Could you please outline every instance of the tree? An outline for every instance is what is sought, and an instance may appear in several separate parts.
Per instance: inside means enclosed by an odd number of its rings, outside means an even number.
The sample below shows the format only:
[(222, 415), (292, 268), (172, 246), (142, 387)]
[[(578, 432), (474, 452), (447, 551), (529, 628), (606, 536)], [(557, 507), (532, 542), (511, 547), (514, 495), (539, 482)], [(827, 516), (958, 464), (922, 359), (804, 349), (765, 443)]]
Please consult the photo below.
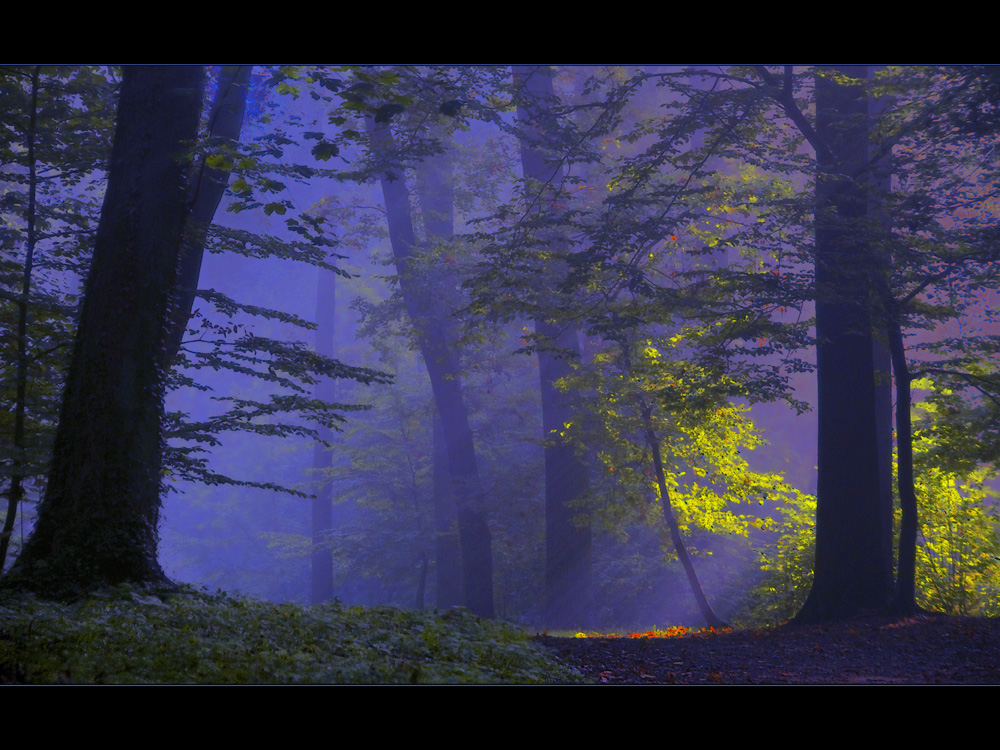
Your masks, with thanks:
[(11, 440), (4, 447), (0, 473), (10, 480), (4, 524), (0, 537), (0, 571), (4, 567), (17, 513), (30, 498), (29, 491), (41, 487), (50, 449), (59, 397), (72, 338), (75, 279), (83, 267), (90, 226), (96, 225), (100, 205), (92, 197), (96, 183), (90, 178), (95, 168), (102, 168), (114, 123), (108, 115), (107, 97), (115, 84), (105, 68), (33, 66), (0, 69), (0, 95), (4, 117), (4, 135), (1, 140), (3, 193), (0, 201), (4, 230), (0, 234), (1, 324), (4, 342), (0, 380), (4, 387), (0, 411), (13, 419), (9, 431), (4, 423), (0, 435)]
[(380, 179), (384, 197), (391, 245), (407, 312), (414, 326), (430, 380), (447, 450), (451, 487), (457, 499), (465, 601), (470, 610), (482, 616), (494, 616), (491, 537), (487, 519), (474, 442), (463, 394), (460, 363), (454, 347), (447, 310), (443, 309), (440, 302), (448, 297), (432, 279), (420, 274), (413, 261), (417, 244), (411, 214), (409, 193), (396, 152), (387, 111), (381, 109), (379, 114), (367, 116), (366, 121), (374, 155), (386, 165)]
[[(927, 495), (949, 494), (953, 488), (934, 487), (915, 470), (916, 436), (911, 427), (911, 383), (920, 373), (935, 372), (961, 390), (977, 389), (987, 402), (996, 398), (997, 388), (992, 376), (996, 337), (983, 333), (993, 315), (981, 300), (996, 283), (997, 237), (993, 208), (997, 194), (995, 150), (998, 130), (997, 111), (1000, 100), (997, 70), (980, 66), (948, 66), (895, 75), (916, 92), (901, 112), (914, 114), (903, 120), (892, 143), (898, 143), (896, 215), (900, 217), (892, 235), (896, 278), (893, 290), (879, 288), (897, 387), (898, 485), (901, 509), (897, 578), (892, 610), (904, 616), (917, 612), (918, 534), (922, 525), (918, 508), (933, 512), (940, 498)], [(931, 349), (937, 361), (909, 365), (904, 336), (904, 324), (928, 328), (950, 321), (958, 322), (960, 335), (921, 347)], [(961, 428), (965, 471), (982, 477), (983, 468), (996, 460), (983, 460), (982, 447), (990, 439), (974, 426), (975, 420), (964, 420)], [(976, 435), (977, 450), (969, 450), (968, 435)], [(925, 540), (932, 535), (925, 521)]]
[[(801, 340), (801, 324), (784, 330), (769, 318), (782, 303), (768, 288), (773, 274), (762, 271), (766, 251), (753, 243), (762, 233), (758, 218), (767, 198), (779, 204), (784, 194), (748, 168), (721, 176), (706, 166), (728, 154), (740, 123), (756, 121), (760, 105), (749, 97), (732, 98), (718, 116), (703, 86), (692, 86), (690, 70), (629, 73), (616, 68), (586, 77), (582, 88), (587, 94), (576, 123), (564, 114), (576, 108), (561, 104), (560, 117), (550, 116), (520, 137), (548, 154), (547, 170), (525, 166), (525, 174), (541, 175), (543, 189), (535, 188), (526, 204), (532, 210), (541, 195), (545, 210), (531, 211), (516, 203), (503, 213), (518, 216), (516, 225), (506, 224), (486, 244), (487, 261), (474, 285), (490, 315), (509, 316), (512, 308), (572, 332), (570, 321), (587, 329), (588, 346), (619, 339), (624, 324), (640, 339), (678, 335), (685, 344), (675, 355), (721, 383), (736, 379), (745, 386), (724, 394), (759, 401), (784, 395), (787, 379), (775, 359), (761, 366), (762, 356)], [(670, 550), (685, 546), (670, 527), (672, 504), (666, 487), (670, 459), (664, 447), (659, 461), (665, 481), (646, 475), (647, 491), (657, 490), (663, 498), (664, 529), (671, 532), (663, 547)], [(633, 98), (651, 80), (669, 87), (652, 108), (638, 112), (634, 121), (622, 122)], [(732, 268), (703, 262), (706, 256), (718, 258), (729, 245), (741, 249), (746, 257)], [(664, 428), (642, 428), (639, 435), (659, 448)], [(649, 422), (663, 392), (645, 397)], [(771, 239), (779, 269), (786, 237)], [(688, 575), (696, 596), (705, 605), (696, 576)], [(551, 345), (535, 331), (532, 349)], [(667, 417), (681, 420), (688, 415), (683, 405)], [(744, 231), (738, 237), (721, 227), (724, 222)], [(707, 621), (719, 624), (710, 607), (702, 607)], [(572, 396), (589, 404), (595, 397), (589, 392)], [(572, 196), (601, 195), (600, 203)], [(551, 166), (561, 160), (569, 177)], [(697, 139), (708, 123), (714, 129)], [(596, 421), (608, 421), (608, 414), (597, 414)], [(737, 217), (723, 220), (721, 212)]]
[(879, 284), (884, 284), (888, 266), (878, 228), (882, 223), (878, 193), (886, 188), (884, 168), (873, 146), (873, 106), (868, 94), (869, 69), (864, 66), (822, 68), (814, 73), (815, 127), (795, 101), (795, 77), (789, 65), (780, 81), (763, 65), (755, 70), (764, 83), (763, 89), (778, 104), (814, 150), (813, 277), (815, 286), (818, 441), (816, 549), (813, 586), (797, 621), (807, 622), (840, 619), (887, 606), (892, 590), (891, 410), (888, 350), (884, 344), (884, 325), (878, 310)]
[[(332, 483), (329, 477), (321, 477), (315, 496), (311, 502), (311, 525), (313, 550), (311, 556), (311, 602), (320, 603), (333, 598), (333, 560), (324, 538), (333, 527)], [(331, 358), (335, 355), (336, 327), (336, 274), (324, 269), (318, 269), (316, 316), (316, 350), (318, 354)], [(333, 465), (333, 452), (327, 444), (331, 439), (334, 432), (328, 427), (321, 426), (313, 454), (313, 468), (320, 472), (329, 472)], [(336, 386), (332, 379), (324, 379), (317, 383), (315, 397), (322, 401), (333, 402), (336, 396)]]
[[(793, 99), (791, 67), (780, 84), (765, 67), (757, 69), (767, 88), (815, 149), (818, 166), (816, 224), (817, 340), (820, 393), (820, 490), (817, 535), (816, 583), (799, 617), (802, 621), (836, 619), (887, 606), (898, 615), (915, 612), (915, 574), (919, 525), (909, 383), (922, 372), (935, 372), (965, 379), (974, 359), (955, 352), (970, 352), (982, 343), (966, 336), (932, 345), (935, 352), (953, 360), (912, 365), (907, 361), (906, 328), (932, 328), (961, 314), (993, 274), (995, 231), (982, 225), (982, 199), (993, 192), (989, 159), (981, 157), (983, 145), (967, 141), (990, 134), (984, 113), (990, 110), (991, 82), (980, 71), (960, 67), (956, 69), (885, 70), (875, 88), (892, 93), (895, 101), (872, 102), (873, 75), (867, 67), (821, 69), (816, 85), (817, 125), (814, 129)], [(901, 524), (894, 595), (892, 585), (890, 530), (889, 404), (887, 363), (890, 358), (896, 387), (896, 424)], [(839, 413), (850, 418), (850, 424), (829, 415), (846, 382), (854, 382), (860, 399), (840, 400)], [(847, 445), (861, 452), (844, 468), (836, 469)], [(829, 481), (831, 476), (864, 478), (853, 490), (846, 482)], [(869, 366), (874, 370), (874, 416), (869, 395)], [(870, 337), (874, 354), (869, 365), (864, 337)], [(889, 173), (897, 185), (890, 193)], [(843, 500), (868, 497), (859, 504)], [(871, 473), (874, 454), (878, 477)], [(888, 590), (893, 600), (880, 603)], [(873, 423), (876, 441), (869, 441)], [(851, 360), (861, 366), (842, 367)]]
[[(337, 152), (334, 142), (311, 147), (311, 154), (295, 147), (322, 133), (300, 132), (294, 116), (289, 130), (271, 120), (265, 109), (286, 107), (280, 99), (297, 97), (300, 89), (286, 83), (286, 76), (303, 77), (297, 69), (274, 70), (269, 81), (256, 76), (252, 87), (254, 125), (270, 122), (274, 128), (240, 143), (241, 119), (247, 106), (249, 66), (224, 67), (218, 72), (216, 92), (199, 147), (192, 188), (192, 210), (180, 270), (180, 287), (168, 341), (171, 369), (168, 389), (213, 390), (199, 374), (211, 371), (255, 379), (257, 396), (213, 396), (212, 400), (228, 403), (227, 411), (196, 421), (183, 412), (167, 412), (166, 469), (172, 479), (263, 488), (306, 498), (306, 493), (271, 481), (253, 481), (216, 472), (209, 466), (207, 446), (219, 445), (221, 432), (242, 432), (260, 435), (317, 437), (317, 430), (336, 430), (344, 418), (340, 412), (360, 410), (359, 405), (334, 403), (313, 397), (313, 386), (317, 381), (346, 378), (367, 384), (390, 382), (383, 373), (342, 363), (314, 350), (293, 332), (263, 335), (259, 326), (286, 325), (304, 330), (316, 327), (313, 322), (283, 311), (281, 303), (272, 303), (278, 294), (247, 303), (216, 289), (198, 289), (204, 252), (306, 263), (329, 272), (347, 276), (335, 263), (338, 257), (331, 249), (337, 243), (327, 230), (323, 214), (310, 205), (296, 206), (291, 183), (307, 183), (312, 178), (330, 178), (331, 172), (314, 166)], [(284, 226), (267, 232), (250, 231), (235, 218), (212, 221), (228, 182), (227, 216), (281, 216)], [(192, 310), (195, 298), (203, 301), (198, 310)]]
[(869, 216), (870, 170), (869, 106), (863, 83), (869, 74), (864, 67), (820, 71), (816, 78), (817, 163), (815, 233), (817, 370), (819, 427), (816, 544), (816, 566), (812, 591), (797, 619), (804, 622), (844, 618), (885, 607), (892, 592), (891, 506), (886, 506), (879, 428), (886, 432), (889, 424), (880, 422), (872, 305), (880, 266), (864, 228)]
[[(707, 625), (714, 629), (728, 626), (716, 615), (705, 594), (682, 536), (668, 485), (661, 446), (662, 438), (656, 429), (653, 416), (654, 408), (640, 389), (638, 396), (638, 404), (640, 416), (640, 429), (651, 452), (652, 463), (664, 519), (669, 530), (671, 543), (684, 569), (692, 593)], [(648, 345), (643, 352), (643, 356), (647, 361), (647, 368), (640, 378), (645, 377), (660, 383), (669, 383), (669, 378), (658, 372), (656, 378), (649, 378), (650, 370), (654, 371), (662, 355), (655, 347)], [(630, 374), (634, 372), (628, 344), (622, 344), (623, 356)]]
[(189, 211), (187, 151), (197, 138), (204, 74), (201, 66), (134, 66), (124, 70), (107, 189), (65, 391), (48, 484), (34, 531), (9, 575), (9, 582), (28, 588), (59, 591), (71, 591), (127, 581), (156, 584), (167, 583), (156, 557), (161, 483), (163, 395), (168, 364), (165, 360), (166, 326), (176, 290), (176, 275)]
[[(533, 304), (538, 310), (534, 320), (535, 335), (540, 344), (537, 350), (542, 410), (542, 431), (545, 442), (546, 556), (545, 574), (546, 590), (545, 623), (550, 627), (586, 627), (592, 616), (591, 528), (576, 522), (578, 510), (574, 506), (587, 492), (587, 467), (572, 444), (560, 437), (565, 424), (573, 420), (575, 410), (572, 396), (556, 387), (558, 382), (570, 374), (581, 353), (578, 331), (572, 321), (555, 319), (539, 300)], [(515, 85), (521, 100), (517, 115), (522, 127), (521, 156), (525, 187), (525, 202), (535, 206), (526, 213), (549, 213), (563, 189), (565, 173), (545, 134), (552, 126), (550, 109), (554, 96), (552, 72), (547, 66), (513, 66)], [(559, 257), (569, 251), (564, 240), (543, 235), (538, 251)], [(545, 298), (547, 290), (538, 289), (538, 298)]]
[(193, 198), (188, 230), (179, 268), (178, 299), (172, 316), (168, 342), (168, 362), (173, 362), (181, 345), (193, 309), (208, 233), (230, 178), (234, 149), (239, 140), (245, 113), (252, 66), (224, 66), (220, 72), (215, 98), (210, 112), (207, 137), (211, 151), (200, 160), (192, 188)]

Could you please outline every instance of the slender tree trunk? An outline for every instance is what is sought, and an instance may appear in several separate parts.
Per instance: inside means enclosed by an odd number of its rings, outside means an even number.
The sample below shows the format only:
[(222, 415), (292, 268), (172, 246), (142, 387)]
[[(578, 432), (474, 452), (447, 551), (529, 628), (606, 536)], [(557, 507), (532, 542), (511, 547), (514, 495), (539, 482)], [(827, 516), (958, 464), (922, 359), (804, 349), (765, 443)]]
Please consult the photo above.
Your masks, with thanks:
[[(911, 414), (911, 388), (912, 378), (907, 361), (901, 320), (890, 290), (891, 257), (883, 257), (876, 276), (879, 301), (885, 324), (885, 344), (879, 338), (876, 351), (877, 365), (889, 360), (891, 367), (896, 394), (897, 488), (900, 501), (901, 521), (897, 557), (895, 589), (890, 609), (897, 615), (908, 616), (920, 611), (915, 599), (916, 544), (919, 525), (918, 504), (915, 490)], [(888, 157), (883, 157), (874, 161), (873, 194), (870, 209), (876, 227), (887, 235), (891, 232), (892, 220), (885, 207), (891, 188), (891, 176)], [(879, 437), (890, 443), (884, 452), (887, 456), (882, 472), (884, 491), (889, 497), (884, 502), (890, 528), (892, 523), (892, 508), (891, 425), (884, 429), (880, 424)], [(879, 414), (891, 414), (892, 390), (886, 376), (879, 384)], [(872, 101), (871, 112), (873, 117), (879, 117), (890, 102), (886, 99)], [(879, 371), (886, 371), (890, 368), (882, 364)], [(884, 453), (880, 445), (880, 457)]]
[(642, 400), (641, 406), (647, 442), (651, 449), (664, 518), (668, 526), (672, 544), (685, 571), (692, 594), (707, 625), (717, 629), (730, 627), (715, 614), (705, 594), (685, 545), (673, 510), (668, 487), (666, 482), (659, 440), (652, 425), (651, 408)]
[[(545, 570), (546, 596), (544, 619), (547, 626), (559, 628), (587, 628), (591, 623), (593, 615), (592, 544), (590, 526), (575, 523), (578, 511), (572, 504), (587, 493), (588, 469), (573, 447), (559, 437), (564, 425), (576, 416), (572, 397), (556, 388), (556, 382), (572, 373), (572, 362), (581, 355), (578, 330), (567, 321), (552, 320), (542, 312), (535, 319), (535, 334), (555, 349), (540, 348), (538, 354), (544, 452), (546, 506), (546, 547)], [(551, 69), (547, 66), (513, 66), (513, 77), (521, 86), (525, 104), (518, 109), (518, 117), (527, 135), (521, 142), (522, 171), (526, 180), (533, 180), (539, 187), (539, 210), (546, 210), (553, 201), (563, 177), (562, 166), (542, 150), (545, 114), (554, 95)], [(543, 296), (552, 290), (541, 290)]]
[[(546, 441), (544, 451), (546, 514), (546, 546), (545, 571), (546, 595), (545, 624), (554, 628), (589, 628), (593, 623), (592, 539), (590, 525), (579, 525), (575, 520), (581, 511), (572, 504), (586, 495), (589, 485), (587, 466), (574, 448), (560, 437), (564, 425), (577, 417), (573, 397), (557, 388), (555, 384), (562, 378), (572, 374), (570, 357), (540, 351), (538, 355), (543, 435)], [(539, 335), (551, 337), (553, 346), (579, 354), (580, 346), (576, 328), (559, 328), (542, 320), (536, 320), (535, 330)]]
[(898, 484), (902, 517), (899, 542), (897, 580), (893, 609), (897, 614), (910, 615), (916, 613), (915, 589), (916, 541), (918, 529), (918, 506), (915, 491), (910, 410), (911, 399), (910, 376), (906, 362), (901, 333), (897, 324), (891, 334), (893, 359), (897, 393), (897, 418)]
[[(333, 599), (333, 558), (325, 539), (333, 527), (332, 486), (329, 474), (333, 466), (333, 451), (321, 442), (316, 442), (314, 446), (313, 468), (319, 478), (319, 486), (311, 503), (311, 527), (313, 548), (310, 559), (311, 603), (316, 604)], [(336, 302), (336, 274), (320, 267), (318, 271), (316, 315), (316, 352), (333, 360), (336, 354), (336, 333), (335, 324)], [(315, 398), (330, 403), (336, 400), (336, 381), (324, 378), (315, 387)], [(318, 430), (320, 440), (330, 444), (333, 438), (333, 430), (321, 425)]]
[[(892, 567), (894, 514), (893, 483), (893, 374), (894, 370), (891, 334), (887, 340), (884, 331), (895, 323), (886, 317), (886, 325), (881, 325), (876, 317), (873, 321), (873, 352), (876, 381), (875, 385), (877, 442), (882, 533), (880, 554), (884, 561), (886, 584), (891, 588), (893, 584), (893, 571)], [(865, 182), (870, 185), (868, 216), (874, 239), (869, 249), (873, 266), (874, 288), (871, 304), (886, 316), (891, 308), (889, 290), (892, 262), (891, 254), (887, 249), (890, 243), (880, 240), (891, 235), (892, 220), (886, 206), (891, 190), (891, 163), (881, 144), (869, 142), (869, 174)], [(873, 122), (880, 120), (892, 102), (890, 98), (869, 96), (868, 101), (869, 119)], [(867, 68), (868, 81), (873, 79), (875, 68)]]
[(124, 581), (167, 584), (157, 559), (162, 457), (162, 418), (166, 368), (166, 326), (175, 298), (178, 266), (189, 207), (187, 148), (197, 138), (204, 72), (200, 66), (165, 66), (133, 66), (125, 67), (107, 187), (64, 396), (46, 493), (40, 505), (35, 530), (8, 576), (11, 584), (38, 590), (73, 591)]
[[(395, 175), (384, 174), (381, 179), (391, 244), (407, 311), (416, 330), (420, 348), (430, 379), (436, 407), (442, 422), (452, 488), (458, 507), (458, 522), (462, 559), (463, 585), (466, 605), (473, 613), (488, 617), (494, 616), (492, 545), (477, 462), (474, 442), (464, 398), (459, 359), (452, 347), (447, 316), (437, 303), (442, 292), (436, 283), (413, 268), (413, 253), (416, 243), (411, 214), (409, 192), (400, 167)], [(390, 159), (395, 149), (388, 123), (376, 123), (370, 117), (367, 122), (373, 150)]]
[(463, 604), (462, 564), (460, 540), (457, 525), (457, 513), (448, 465), (448, 452), (441, 419), (435, 408), (433, 419), (433, 484), (434, 502), (433, 506), (435, 537), (434, 545), (435, 563), (436, 606), (443, 609)]
[[(884, 443), (878, 432), (887, 428), (878, 410), (876, 346), (873, 336), (872, 306), (878, 265), (866, 231), (869, 205), (869, 109), (863, 86), (840, 83), (827, 74), (819, 74), (816, 81), (817, 136), (828, 148), (817, 149), (816, 222), (816, 316), (819, 430), (815, 576), (812, 590), (796, 621), (809, 622), (843, 619), (886, 607), (892, 590), (891, 515), (885, 511)], [(869, 72), (862, 66), (826, 71), (864, 80)]]
[(915, 599), (916, 546), (918, 529), (918, 504), (915, 490), (911, 417), (911, 377), (907, 363), (901, 325), (894, 319), (888, 322), (888, 333), (896, 390), (897, 472), (898, 492), (900, 500), (901, 516), (896, 584), (892, 607), (893, 613), (904, 616), (915, 614), (918, 610)]
[(35, 158), (35, 148), (40, 67), (36, 66), (32, 73), (29, 123), (26, 144), (29, 188), (26, 221), (27, 236), (25, 261), (23, 270), (21, 298), (17, 303), (18, 312), (17, 329), (17, 362), (13, 446), (14, 450), (13, 467), (6, 514), (3, 528), (0, 532), (0, 572), (3, 571), (14, 526), (19, 503), (23, 495), (25, 435), (25, 415), (27, 395), (28, 341), (27, 333), (33, 259), (36, 237), (37, 166)]
[[(436, 603), (440, 609), (462, 604), (462, 561), (457, 510), (449, 471), (447, 441), (440, 416), (436, 408), (433, 423), (433, 506), (435, 535)], [(452, 159), (447, 151), (424, 160), (415, 166), (415, 189), (428, 245), (451, 241), (454, 236), (454, 196)], [(441, 277), (438, 287), (438, 301), (450, 310), (453, 296), (448, 288), (457, 283), (448, 265), (439, 266)], [(446, 137), (440, 127), (432, 125), (435, 135), (442, 139)]]

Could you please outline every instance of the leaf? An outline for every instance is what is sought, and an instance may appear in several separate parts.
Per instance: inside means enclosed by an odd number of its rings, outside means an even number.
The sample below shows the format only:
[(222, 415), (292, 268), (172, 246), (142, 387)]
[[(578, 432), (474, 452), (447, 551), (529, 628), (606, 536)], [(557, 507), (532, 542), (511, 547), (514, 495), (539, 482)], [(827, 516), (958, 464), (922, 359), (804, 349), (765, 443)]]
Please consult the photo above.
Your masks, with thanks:
[(404, 111), (404, 106), (397, 104), (385, 104), (377, 109), (374, 119), (376, 123), (381, 123), (390, 121), (393, 116), (400, 114)]
[(240, 194), (249, 194), (253, 191), (244, 178), (240, 177), (230, 183), (230, 188), (233, 193)]
[(440, 113), (450, 117), (454, 117), (458, 115), (461, 108), (464, 104), (463, 100), (456, 99), (443, 102), (439, 107)]
[(339, 154), (339, 149), (337, 145), (327, 141), (323, 141), (316, 144), (311, 151), (312, 154), (317, 160), (324, 161), (336, 156)]

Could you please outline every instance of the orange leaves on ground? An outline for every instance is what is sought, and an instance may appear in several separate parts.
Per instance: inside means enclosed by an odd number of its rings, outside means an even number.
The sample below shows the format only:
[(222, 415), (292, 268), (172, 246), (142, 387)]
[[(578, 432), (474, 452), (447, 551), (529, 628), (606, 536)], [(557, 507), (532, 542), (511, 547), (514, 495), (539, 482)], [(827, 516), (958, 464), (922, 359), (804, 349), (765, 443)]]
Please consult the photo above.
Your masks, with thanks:
[(649, 630), (642, 633), (634, 632), (622, 634), (616, 633), (600, 633), (588, 634), (580, 632), (576, 634), (576, 638), (630, 638), (634, 639), (651, 638), (667, 638), (683, 636), (691, 632), (689, 628), (681, 626), (675, 626), (661, 630), (659, 629)]

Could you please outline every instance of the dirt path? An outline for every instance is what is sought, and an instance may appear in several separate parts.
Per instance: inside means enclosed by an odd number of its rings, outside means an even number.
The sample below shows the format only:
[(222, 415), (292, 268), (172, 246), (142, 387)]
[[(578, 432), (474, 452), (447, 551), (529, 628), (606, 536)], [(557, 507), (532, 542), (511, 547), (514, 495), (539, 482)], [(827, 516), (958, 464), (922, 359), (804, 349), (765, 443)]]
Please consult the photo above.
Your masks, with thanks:
[(694, 634), (669, 638), (566, 638), (538, 637), (539, 642), (555, 651), (560, 659), (595, 679), (596, 684), (712, 684), (735, 685), (880, 684), (1000, 684), (1000, 618), (963, 618), (928, 614), (899, 621), (877, 618), (823, 626), (797, 627), (788, 625), (766, 630)]

